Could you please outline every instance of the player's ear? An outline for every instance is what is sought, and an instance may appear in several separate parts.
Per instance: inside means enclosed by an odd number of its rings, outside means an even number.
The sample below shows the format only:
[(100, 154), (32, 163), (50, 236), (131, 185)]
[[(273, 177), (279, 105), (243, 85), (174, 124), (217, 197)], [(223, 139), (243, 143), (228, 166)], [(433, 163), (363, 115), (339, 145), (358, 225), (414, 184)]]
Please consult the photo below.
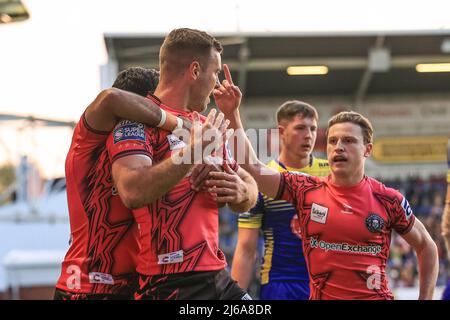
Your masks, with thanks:
[(365, 148), (364, 157), (370, 157), (371, 153), (372, 153), (373, 145), (372, 143), (367, 143), (369, 144), (366, 144)]
[(284, 126), (280, 125), (278, 125), (279, 135), (282, 136), (284, 135), (285, 130)]
[(198, 78), (200, 74), (200, 64), (198, 61), (194, 60), (194, 62), (193, 60), (189, 66), (189, 74), (191, 78), (195, 80), (198, 79)]

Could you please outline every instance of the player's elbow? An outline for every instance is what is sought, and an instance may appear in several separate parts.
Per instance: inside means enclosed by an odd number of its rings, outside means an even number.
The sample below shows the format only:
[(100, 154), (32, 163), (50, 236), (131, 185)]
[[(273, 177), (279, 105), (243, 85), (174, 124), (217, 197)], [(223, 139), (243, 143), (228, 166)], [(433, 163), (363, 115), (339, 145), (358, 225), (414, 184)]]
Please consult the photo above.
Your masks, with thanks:
[(120, 197), (123, 203), (128, 209), (132, 210), (140, 208), (144, 206), (144, 202), (143, 202), (141, 197), (140, 196), (136, 191), (132, 190), (126, 190), (128, 191), (119, 192)]
[(111, 108), (117, 100), (121, 93), (121, 90), (116, 88), (109, 88), (102, 90), (98, 96), (99, 101), (98, 106), (98, 108), (103, 108), (108, 109), (106, 108)]
[(419, 255), (425, 253), (429, 255), (435, 256), (437, 260), (438, 253), (438, 249), (436, 244), (430, 236), (427, 236), (423, 238), (423, 239), (416, 247), (416, 253)]
[(143, 190), (137, 182), (129, 178), (118, 184), (118, 192), (121, 199), (123, 203), (127, 208), (132, 210), (144, 207), (148, 202), (145, 198), (145, 194), (143, 194)]

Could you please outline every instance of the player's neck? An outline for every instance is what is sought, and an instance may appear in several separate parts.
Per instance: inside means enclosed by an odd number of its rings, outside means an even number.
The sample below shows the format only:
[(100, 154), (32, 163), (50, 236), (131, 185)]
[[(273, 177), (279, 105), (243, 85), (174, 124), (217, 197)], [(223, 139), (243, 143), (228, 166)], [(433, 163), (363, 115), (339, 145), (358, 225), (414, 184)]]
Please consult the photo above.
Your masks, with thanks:
[(153, 94), (160, 99), (163, 104), (173, 109), (184, 112), (189, 112), (190, 110), (188, 108), (189, 96), (186, 89), (180, 86), (174, 85), (165, 85), (160, 83)]
[(336, 174), (332, 172), (331, 173), (331, 182), (335, 185), (341, 187), (350, 187), (358, 185), (364, 177), (364, 172), (361, 172), (349, 174)]
[(282, 150), (279, 157), (279, 161), (287, 167), (298, 169), (307, 167), (310, 163), (310, 155), (304, 158), (301, 158), (297, 156), (290, 154), (286, 151)]

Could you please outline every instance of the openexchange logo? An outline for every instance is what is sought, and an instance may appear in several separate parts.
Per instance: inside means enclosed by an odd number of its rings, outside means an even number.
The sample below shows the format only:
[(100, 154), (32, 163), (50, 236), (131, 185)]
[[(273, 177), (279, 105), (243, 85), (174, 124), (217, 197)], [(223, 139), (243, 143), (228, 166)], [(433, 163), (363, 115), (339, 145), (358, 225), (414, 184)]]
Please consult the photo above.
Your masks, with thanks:
[(320, 240), (319, 242), (317, 238), (311, 238), (311, 248), (319, 248), (326, 251), (337, 251), (341, 252), (362, 253), (369, 253), (373, 255), (378, 255), (382, 250), (382, 245), (353, 245), (345, 243), (331, 243)]

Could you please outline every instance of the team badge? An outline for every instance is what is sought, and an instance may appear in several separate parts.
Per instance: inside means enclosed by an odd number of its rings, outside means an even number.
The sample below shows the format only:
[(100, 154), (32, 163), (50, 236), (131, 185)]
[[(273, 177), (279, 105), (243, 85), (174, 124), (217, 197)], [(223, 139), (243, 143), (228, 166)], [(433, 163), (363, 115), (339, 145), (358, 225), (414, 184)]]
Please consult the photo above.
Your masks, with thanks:
[(383, 228), (385, 223), (383, 219), (379, 216), (377, 214), (373, 214), (373, 213), (369, 215), (365, 222), (368, 230), (373, 233), (380, 232)]
[(113, 134), (114, 138), (114, 144), (115, 144), (121, 141), (128, 140), (136, 140), (144, 142), (146, 141), (145, 134), (145, 127), (143, 124), (126, 120), (122, 120), (116, 127)]

